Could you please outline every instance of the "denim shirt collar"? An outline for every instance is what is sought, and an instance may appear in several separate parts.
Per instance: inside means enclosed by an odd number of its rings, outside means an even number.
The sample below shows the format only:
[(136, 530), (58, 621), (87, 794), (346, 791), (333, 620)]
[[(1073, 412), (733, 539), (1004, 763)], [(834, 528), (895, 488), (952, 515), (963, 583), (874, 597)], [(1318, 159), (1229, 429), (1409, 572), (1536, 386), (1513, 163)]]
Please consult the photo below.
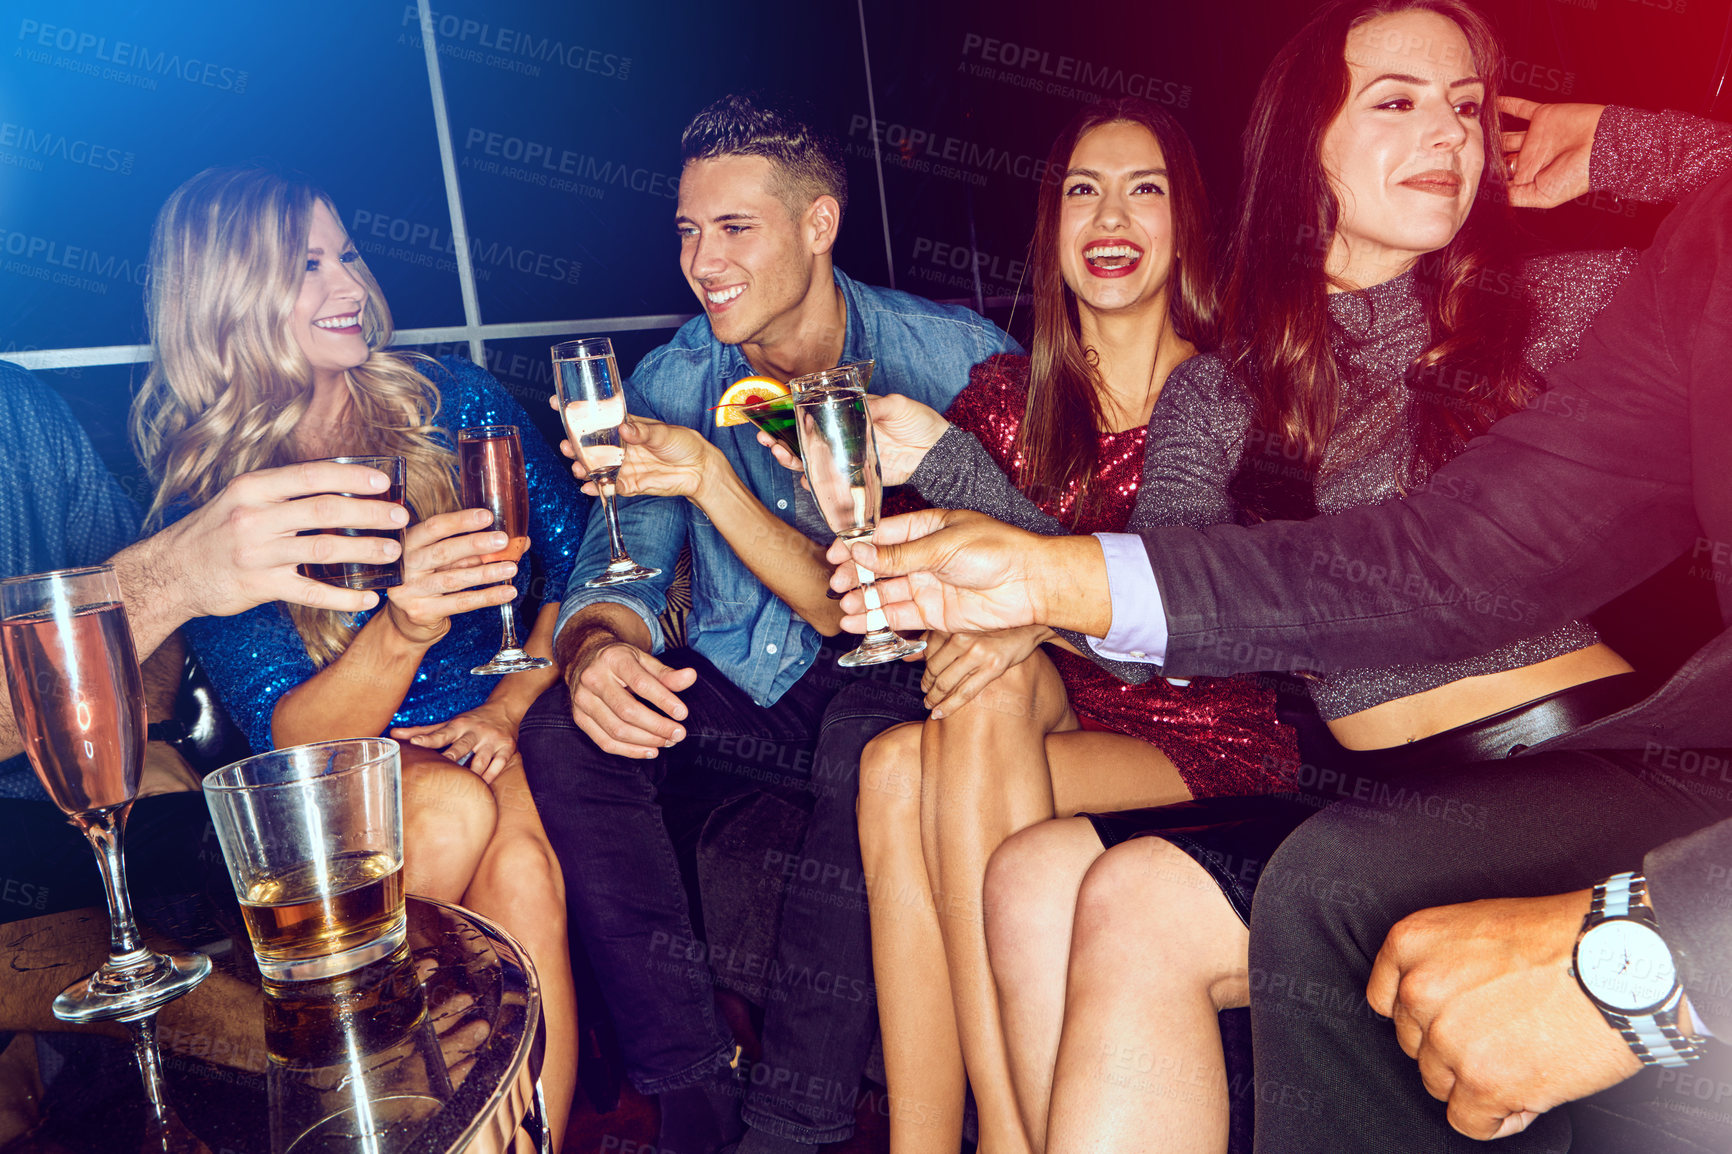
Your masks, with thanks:
[[(834, 282), (841, 291), (846, 309), (844, 347), (838, 364), (843, 364), (876, 359), (873, 344), (862, 317), (863, 309), (861, 295), (855, 282), (839, 269), (833, 268)], [(738, 345), (723, 345), (718, 342), (719, 355), (717, 365), (722, 388), (756, 372)]]

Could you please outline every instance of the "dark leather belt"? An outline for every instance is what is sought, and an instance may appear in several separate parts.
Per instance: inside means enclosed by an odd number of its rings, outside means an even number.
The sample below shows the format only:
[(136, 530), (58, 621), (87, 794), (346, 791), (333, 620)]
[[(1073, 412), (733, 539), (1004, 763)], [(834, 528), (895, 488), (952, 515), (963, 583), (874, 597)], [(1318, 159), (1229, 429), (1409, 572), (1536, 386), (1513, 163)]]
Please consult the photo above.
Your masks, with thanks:
[(1396, 747), (1362, 751), (1342, 750), (1338, 759), (1341, 767), (1382, 775), (1504, 759), (1602, 718), (1640, 700), (1652, 689), (1652, 680), (1632, 671), (1569, 687), (1468, 724)]

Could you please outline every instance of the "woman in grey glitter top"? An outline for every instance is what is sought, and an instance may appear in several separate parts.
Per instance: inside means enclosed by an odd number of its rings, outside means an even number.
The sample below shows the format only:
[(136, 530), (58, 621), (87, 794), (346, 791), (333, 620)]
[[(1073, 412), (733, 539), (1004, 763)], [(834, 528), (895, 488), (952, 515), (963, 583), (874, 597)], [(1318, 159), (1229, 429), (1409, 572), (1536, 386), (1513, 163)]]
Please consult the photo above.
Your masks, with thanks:
[[(1433, 471), (1500, 415), (1545, 400), (1537, 374), (1573, 354), (1578, 337), (1633, 265), (1632, 253), (1582, 254), (1518, 263), (1498, 235), (1513, 184), (1498, 160), (1495, 92), (1501, 57), (1484, 19), (1454, 1), (1360, 3), (1330, 5), (1285, 47), (1262, 84), (1246, 138), (1246, 189), (1228, 263), (1224, 352), (1190, 360), (1172, 375), (1154, 411), (1134, 526), (1303, 516), (1389, 500), (1425, 484)], [(1231, 798), (1226, 803), (1063, 819), (1025, 830), (999, 850), (988, 873), (985, 917), (1013, 1074), (1032, 1145), (1222, 1149), (1228, 1124), (1216, 1010), (1247, 1002), (1246, 929), (1256, 877), (1269, 853), (1310, 808)], [(1618, 708), (1639, 694), (1628, 665), (1579, 622), (1456, 665), (1349, 671), (1313, 681), (1314, 697), (1352, 762), (1345, 795), (1411, 802), (1375, 780), (1423, 766), (1503, 758)], [(1688, 117), (1566, 106), (1535, 112), (1534, 143), (1560, 126), (1595, 185), (1638, 200), (1675, 198), (1723, 169), (1732, 150), (1725, 129)], [(949, 430), (911, 478), (933, 504), (978, 509), (1031, 528), (1040, 526), (962, 434)], [(1389, 595), (1459, 597), (1459, 591), (1411, 589), (1403, 574), (1355, 572), (1353, 558), (1314, 558), (1317, 579), (1363, 581), (1368, 599)], [(1534, 195), (1535, 174), (1518, 168), (1513, 188)], [(1525, 615), (1527, 606), (1491, 603), (1476, 610)], [(1484, 820), (1442, 808), (1439, 820)]]

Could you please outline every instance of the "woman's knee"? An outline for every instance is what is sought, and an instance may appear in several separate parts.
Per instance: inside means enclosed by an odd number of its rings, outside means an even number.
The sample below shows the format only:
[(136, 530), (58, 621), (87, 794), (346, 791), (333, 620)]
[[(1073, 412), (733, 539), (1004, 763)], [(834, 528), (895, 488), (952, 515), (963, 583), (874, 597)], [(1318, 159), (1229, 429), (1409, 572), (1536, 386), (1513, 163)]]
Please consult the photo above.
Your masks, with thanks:
[(1035, 824), (1010, 836), (993, 851), (986, 868), (983, 889), (984, 913), (989, 947), (999, 954), (1027, 942), (1066, 935), (1074, 912), (1078, 866), (1070, 863), (1077, 857), (1075, 844), (1080, 832), (1075, 823), (1087, 819), (1063, 819)]
[(498, 817), (493, 794), (477, 775), (453, 763), (436, 764), (430, 761), (405, 769), (402, 781), (403, 817), (406, 841), (425, 859), (434, 854), (439, 860), (466, 855), (472, 859), (480, 854), (491, 840)]
[(472, 888), (478, 887), (491, 894), (508, 894), (520, 901), (527, 899), (545, 908), (548, 918), (557, 918), (562, 927), (565, 915), (565, 891), (562, 867), (546, 836), (536, 829), (517, 827), (500, 830), (488, 847), (478, 869)]
[(947, 714), (941, 723), (952, 733), (972, 732), (1001, 733), (1013, 728), (1032, 727), (1044, 732), (1057, 723), (1068, 703), (1062, 680), (1052, 662), (1044, 653), (1037, 651), (1025, 660), (1004, 670), (969, 702)]
[(1073, 931), (1073, 957), (1133, 959), (1149, 981), (1169, 981), (1191, 986), (1220, 987), (1222, 1004), (1238, 1004), (1227, 987), (1238, 988), (1245, 972), (1245, 928), (1213, 877), (1184, 851), (1162, 838), (1145, 836), (1112, 847), (1091, 865), (1079, 887)]
[(920, 809), (921, 787), (920, 743), (922, 723), (914, 722), (895, 726), (868, 742), (861, 754), (859, 789), (856, 806), (862, 852), (869, 856), (903, 837), (911, 830), (917, 835)]

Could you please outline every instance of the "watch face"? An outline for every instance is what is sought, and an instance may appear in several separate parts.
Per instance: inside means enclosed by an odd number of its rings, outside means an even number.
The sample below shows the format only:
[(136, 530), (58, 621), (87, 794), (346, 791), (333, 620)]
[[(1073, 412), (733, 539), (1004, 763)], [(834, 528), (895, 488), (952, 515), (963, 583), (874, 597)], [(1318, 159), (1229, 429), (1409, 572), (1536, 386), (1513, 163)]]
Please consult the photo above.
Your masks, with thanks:
[(1608, 1009), (1625, 1014), (1646, 1012), (1658, 1008), (1670, 995), (1676, 984), (1675, 970), (1669, 949), (1654, 928), (1633, 919), (1615, 918), (1592, 927), (1579, 941), (1576, 952), (1576, 968), (1585, 989)]

